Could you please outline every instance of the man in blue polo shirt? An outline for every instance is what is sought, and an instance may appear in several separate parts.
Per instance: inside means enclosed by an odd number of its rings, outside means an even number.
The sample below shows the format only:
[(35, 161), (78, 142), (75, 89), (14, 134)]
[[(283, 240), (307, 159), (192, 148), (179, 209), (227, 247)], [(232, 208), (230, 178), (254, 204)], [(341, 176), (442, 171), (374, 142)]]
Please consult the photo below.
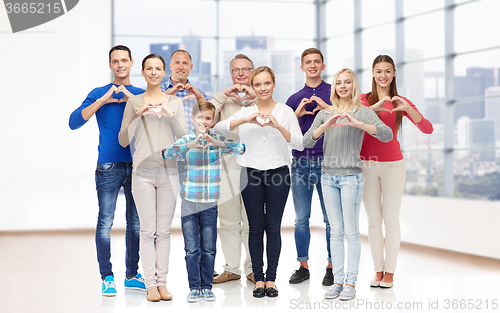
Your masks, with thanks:
[(98, 261), (102, 282), (102, 295), (107, 296), (116, 296), (116, 288), (112, 270), (110, 246), (110, 233), (113, 222), (118, 193), (123, 185), (126, 199), (126, 276), (124, 284), (126, 288), (146, 290), (142, 276), (137, 272), (139, 259), (139, 236), (140, 224), (135, 204), (131, 192), (132, 159), (129, 147), (123, 148), (118, 141), (118, 136), (127, 99), (133, 95), (142, 94), (144, 90), (131, 85), (129, 76), (133, 61), (129, 48), (121, 45), (112, 48), (109, 53), (109, 66), (114, 76), (114, 81), (104, 86), (96, 88), (90, 92), (79, 108), (72, 113), (69, 120), (70, 129), (77, 129), (84, 125), (95, 114), (98, 123), (99, 133), (98, 159), (95, 174), (99, 211), (95, 237)]
[[(313, 148), (306, 148), (302, 151), (293, 150), (293, 159), (291, 169), (291, 188), (296, 216), (294, 233), (297, 253), (297, 259), (300, 263), (300, 268), (293, 272), (289, 280), (289, 284), (298, 284), (310, 278), (308, 265), (310, 237), (309, 221), (311, 214), (311, 202), (315, 185), (319, 198), (323, 217), (326, 227), (327, 268), (322, 283), (325, 287), (333, 284), (333, 277), (330, 250), (330, 226), (324, 204), (321, 185), (321, 163), (323, 159), (323, 138), (320, 138)], [(289, 97), (286, 104), (295, 110), (303, 135), (310, 128), (317, 113), (322, 109), (328, 108), (331, 104), (330, 98), (331, 94), (331, 85), (322, 80), (321, 73), (325, 68), (323, 56), (320, 50), (313, 48), (308, 48), (301, 54), (301, 68), (306, 76), (305, 87)]]

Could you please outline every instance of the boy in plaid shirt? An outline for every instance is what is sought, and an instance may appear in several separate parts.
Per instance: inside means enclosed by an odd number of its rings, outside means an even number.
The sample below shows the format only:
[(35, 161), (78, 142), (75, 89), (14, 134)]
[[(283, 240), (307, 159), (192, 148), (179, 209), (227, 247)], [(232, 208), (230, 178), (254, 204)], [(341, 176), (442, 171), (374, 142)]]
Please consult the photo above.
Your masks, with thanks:
[(216, 109), (214, 105), (207, 101), (199, 101), (193, 107), (193, 113), (190, 118), (194, 125), (194, 130), (189, 134), (184, 136), (162, 150), (163, 158), (172, 158), (182, 154), (185, 160), (184, 177), (181, 188), (180, 195), (182, 199), (181, 208), (181, 219), (186, 253), (185, 257), (190, 290), (187, 300), (189, 302), (196, 302), (201, 297), (208, 301), (216, 300), (212, 290), (212, 284), (216, 249), (217, 227), (217, 202), (220, 197), (221, 153), (240, 155), (245, 152), (245, 145), (236, 141), (227, 139), (220, 135), (212, 135), (209, 130), (213, 123)]

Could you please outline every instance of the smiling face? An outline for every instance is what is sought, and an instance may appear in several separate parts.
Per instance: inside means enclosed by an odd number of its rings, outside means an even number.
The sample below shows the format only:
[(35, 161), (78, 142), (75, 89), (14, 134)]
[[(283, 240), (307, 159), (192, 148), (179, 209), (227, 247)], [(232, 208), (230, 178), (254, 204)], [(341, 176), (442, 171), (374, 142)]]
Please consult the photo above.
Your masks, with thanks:
[(115, 79), (127, 79), (130, 74), (131, 68), (133, 65), (133, 60), (131, 60), (128, 52), (123, 50), (115, 50), (111, 53), (110, 58), (109, 67), (113, 72)]
[(312, 53), (307, 55), (303, 57), (303, 61), (301, 66), (301, 70), (305, 72), (306, 78), (314, 78), (321, 77), (321, 73), (325, 68), (325, 66), (320, 55), (316, 53)]
[(156, 58), (150, 58), (145, 61), (144, 66), (141, 72), (145, 79), (148, 85), (158, 85), (161, 83), (162, 79), (165, 75), (165, 70), (163, 62), (160, 59)]
[(252, 87), (260, 101), (264, 101), (267, 100), (272, 99), (273, 90), (275, 86), (273, 79), (270, 73), (266, 71), (264, 71), (255, 75), (252, 82)]
[(337, 79), (335, 83), (335, 90), (340, 100), (350, 100), (352, 97), (354, 87), (353, 80), (353, 79), (350, 73), (346, 71), (344, 71), (338, 75)]
[(188, 54), (182, 51), (178, 51), (172, 55), (170, 64), (169, 66), (172, 72), (172, 81), (177, 82), (186, 83), (190, 72), (194, 66), (191, 64), (191, 60)]
[(379, 62), (373, 67), (372, 74), (374, 80), (378, 87), (382, 89), (388, 89), (390, 86), (395, 76), (395, 72), (394, 68), (392, 64), (387, 62)]
[(191, 120), (194, 126), (196, 134), (204, 134), (208, 133), (209, 128), (211, 127), (214, 121), (214, 116), (215, 112), (213, 110), (209, 109), (207, 109), (199, 111), (193, 115), (191, 115)]
[[(243, 85), (250, 86), (250, 81), (252, 73), (253, 66), (251, 62), (245, 59), (236, 59), (232, 61), (231, 66), (231, 76), (233, 83), (234, 84), (238, 84)], [(234, 71), (235, 69), (239, 69), (239, 71)], [(245, 73), (243, 69), (247, 69)]]

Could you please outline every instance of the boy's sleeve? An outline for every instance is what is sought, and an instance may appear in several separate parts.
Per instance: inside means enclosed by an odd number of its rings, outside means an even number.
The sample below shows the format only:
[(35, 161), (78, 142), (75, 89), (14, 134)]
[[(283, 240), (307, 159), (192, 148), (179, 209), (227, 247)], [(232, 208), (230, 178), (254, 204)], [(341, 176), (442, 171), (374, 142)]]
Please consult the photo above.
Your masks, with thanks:
[(189, 150), (187, 146), (189, 136), (186, 135), (181, 138), (180, 138), (173, 143), (173, 144), (168, 146), (162, 150), (162, 155), (164, 159), (173, 158), (179, 155), (180, 154), (187, 152)]
[(224, 153), (234, 155), (240, 155), (244, 154), (246, 150), (246, 146), (242, 143), (219, 135), (217, 139), (224, 142), (227, 146), (225, 148), (221, 148), (222, 153)]

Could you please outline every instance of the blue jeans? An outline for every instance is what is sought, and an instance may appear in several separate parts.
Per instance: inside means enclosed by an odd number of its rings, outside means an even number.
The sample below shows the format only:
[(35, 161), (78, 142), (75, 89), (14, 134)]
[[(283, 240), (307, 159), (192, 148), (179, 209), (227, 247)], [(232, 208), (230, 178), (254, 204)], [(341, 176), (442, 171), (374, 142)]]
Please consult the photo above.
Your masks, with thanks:
[[(186, 265), (190, 290), (212, 289), (212, 284), (216, 252), (217, 228), (217, 203), (195, 203), (182, 199), (181, 208), (182, 212), (181, 223), (186, 255), (185, 256)], [(184, 214), (185, 211), (196, 212), (192, 214)]]
[[(362, 173), (346, 176), (332, 176), (323, 172), (322, 179), (323, 194), (331, 227), (331, 250), (334, 273), (334, 283), (344, 284), (344, 277), (347, 284), (355, 285), (357, 278), (359, 267), (361, 247), (359, 228), (359, 212), (364, 190), (364, 177)], [(344, 249), (344, 233), (348, 243), (348, 264), (347, 275), (345, 274), (344, 267), (345, 250)]]
[(297, 260), (301, 262), (310, 260), (308, 254), (310, 242), (310, 234), (309, 221), (311, 214), (311, 203), (315, 185), (319, 198), (324, 222), (326, 227), (325, 232), (326, 237), (327, 261), (331, 263), (330, 242), (330, 228), (323, 198), (321, 183), (322, 168), (321, 164), (323, 158), (308, 159), (304, 158), (294, 158), (292, 162), (291, 171), (291, 187), (295, 211), (295, 229), (294, 231), (297, 254)]
[(115, 163), (98, 163), (96, 168), (95, 175), (96, 187), (98, 199), (99, 211), (95, 237), (98, 262), (102, 279), (113, 274), (112, 270), (110, 244), (110, 233), (113, 223), (119, 189), (123, 186), (126, 199), (126, 276), (131, 277), (137, 274), (139, 258), (139, 244), (140, 224), (138, 215), (131, 191), (131, 184), (132, 162), (117, 162)]
[[(242, 191), (242, 196), (248, 218), (249, 226), (249, 249), (255, 281), (275, 281), (277, 269), (281, 248), (281, 222), (290, 187), (289, 169), (287, 165), (276, 169), (266, 170), (260, 170), (249, 168), (242, 168), (242, 171), (247, 171), (248, 177), (243, 172), (241, 176), (244, 180), (246, 176), (249, 182)], [(264, 232), (266, 236), (267, 269), (264, 277), (263, 267), (264, 265), (263, 257), (264, 247)], [(245, 182), (241, 182), (240, 185), (245, 186)]]

